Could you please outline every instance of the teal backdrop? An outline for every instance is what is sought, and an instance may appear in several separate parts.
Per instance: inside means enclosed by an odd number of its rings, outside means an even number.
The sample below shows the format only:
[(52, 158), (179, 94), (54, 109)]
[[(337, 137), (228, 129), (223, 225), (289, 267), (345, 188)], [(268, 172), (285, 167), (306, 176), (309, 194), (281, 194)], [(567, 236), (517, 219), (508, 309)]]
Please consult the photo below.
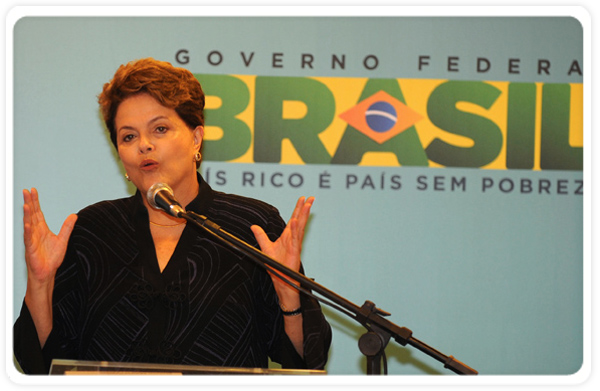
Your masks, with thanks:
[[(22, 188), (38, 187), (48, 226), (57, 231), (67, 215), (98, 201), (128, 196), (135, 190), (129, 185), (101, 121), (96, 97), (121, 63), (150, 56), (184, 67), (206, 81), (207, 96), (227, 95), (224, 75), (248, 85), (247, 111), (242, 114), (242, 134), (250, 135), (236, 155), (222, 159), (217, 152), (233, 128), (209, 129), (201, 171), (213, 188), (265, 200), (278, 208), (286, 221), (299, 195), (316, 196), (303, 251), (303, 260), (308, 276), (360, 306), (368, 299), (390, 314), (390, 321), (413, 330), (413, 336), (487, 375), (569, 375), (579, 372), (584, 359), (584, 294), (583, 143), (574, 113), (583, 113), (575, 96), (583, 79), (583, 26), (575, 17), (44, 17), (24, 16), (13, 27), (13, 258), (12, 317), (16, 320), (25, 293), (26, 275), (22, 237)], [(400, 149), (412, 144), (415, 154), (410, 160), (407, 152), (375, 150), (383, 145), (362, 134), (355, 145), (363, 163), (331, 162), (343, 137), (360, 134), (338, 116), (360, 102), (362, 86), (375, 79), (399, 80), (405, 96), (393, 96), (408, 105), (444, 82), (496, 83), (500, 100), (508, 93), (519, 97), (517, 87), (562, 85), (573, 94), (551, 108), (553, 112), (566, 110), (568, 146), (561, 147), (566, 156), (540, 151), (539, 130), (530, 124), (552, 114), (550, 108), (536, 118), (531, 111), (510, 118), (503, 109), (489, 115), (502, 129), (510, 125), (518, 138), (521, 127), (532, 137), (509, 145), (531, 145), (531, 161), (507, 169), (504, 147), (491, 165), (450, 164), (426, 159), (435, 150), (426, 148), (433, 139), (445, 140), (462, 151), (483, 144), (476, 131), (451, 138), (441, 127), (451, 132), (471, 117), (454, 116), (470, 108), (449, 108), (458, 125), (437, 118), (433, 101), (416, 110), (423, 119), (397, 137)], [(364, 360), (356, 344), (363, 327), (325, 305), (324, 311), (333, 328), (333, 341), (327, 371), (334, 375), (364, 374)], [(451, 375), (443, 365), (412, 348), (390, 342), (386, 351), (390, 375)], [(326, 97), (291, 95), (268, 107), (262, 84), (272, 89), (278, 79), (285, 83), (317, 81), (333, 92), (332, 114), (311, 117)], [(273, 147), (281, 153), (271, 159), (251, 135), (279, 135)], [(218, 124), (217, 114), (229, 101), (212, 98), (207, 114), (207, 125)], [(317, 144), (311, 123), (329, 130), (323, 133), (323, 152), (309, 146)], [(536, 94), (515, 103), (514, 111), (536, 101)], [(303, 145), (303, 131), (311, 135), (310, 144)], [(550, 160), (545, 167), (540, 169), (540, 155)], [(286, 111), (283, 101), (300, 103)], [(278, 118), (277, 127), (264, 118)], [(498, 145), (507, 144), (504, 131)], [(507, 117), (521, 124), (506, 125)], [(355, 95), (343, 95), (346, 87)], [(480, 126), (491, 127), (489, 119)]]

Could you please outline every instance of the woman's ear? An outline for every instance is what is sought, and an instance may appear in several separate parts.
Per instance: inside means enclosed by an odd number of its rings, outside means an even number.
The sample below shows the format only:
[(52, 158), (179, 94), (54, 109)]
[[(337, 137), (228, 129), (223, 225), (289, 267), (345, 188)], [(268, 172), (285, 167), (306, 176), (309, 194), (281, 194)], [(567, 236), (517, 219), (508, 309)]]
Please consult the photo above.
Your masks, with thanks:
[(194, 140), (194, 145), (198, 147), (198, 151), (200, 150), (202, 143), (204, 135), (204, 127), (202, 126), (198, 126), (193, 130)]

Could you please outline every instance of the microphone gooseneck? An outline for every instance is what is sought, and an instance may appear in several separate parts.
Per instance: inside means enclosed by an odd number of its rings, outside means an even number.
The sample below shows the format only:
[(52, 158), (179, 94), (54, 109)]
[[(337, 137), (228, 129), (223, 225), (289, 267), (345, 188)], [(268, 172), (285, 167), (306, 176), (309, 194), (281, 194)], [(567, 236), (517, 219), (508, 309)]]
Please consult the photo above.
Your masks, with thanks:
[[(161, 209), (174, 216), (183, 218), (209, 233), (224, 244), (231, 250), (246, 257), (259, 265), (282, 275), (282, 279), (300, 291), (320, 300), (352, 318), (367, 328), (369, 332), (362, 336), (359, 345), (362, 353), (367, 356), (367, 368), (368, 374), (377, 374), (381, 372), (380, 360), (385, 358), (384, 349), (391, 338), (403, 346), (409, 344), (417, 349), (443, 363), (445, 367), (459, 374), (478, 374), (477, 371), (457, 360), (452, 356), (447, 356), (417, 339), (412, 336), (412, 331), (404, 327), (399, 326), (384, 318), (388, 313), (377, 308), (373, 302), (367, 300), (361, 307), (340, 296), (309, 278), (277, 261), (256, 248), (224, 230), (213, 222), (191, 210), (187, 211), (176, 201), (171, 188), (163, 183), (156, 183), (147, 192), (148, 203), (154, 208)], [(326, 299), (312, 295), (311, 290), (326, 298)]]

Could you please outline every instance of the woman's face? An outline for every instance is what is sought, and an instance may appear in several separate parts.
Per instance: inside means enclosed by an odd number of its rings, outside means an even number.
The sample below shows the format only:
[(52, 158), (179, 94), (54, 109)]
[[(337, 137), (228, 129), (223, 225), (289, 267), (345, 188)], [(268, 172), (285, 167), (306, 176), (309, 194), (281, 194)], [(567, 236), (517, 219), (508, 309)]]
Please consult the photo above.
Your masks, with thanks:
[(147, 94), (140, 94), (128, 98), (119, 105), (115, 118), (115, 124), (118, 152), (127, 174), (134, 185), (145, 195), (147, 191), (153, 184), (161, 182), (169, 185), (174, 191), (180, 202), (188, 202), (195, 197), (197, 191), (196, 164), (194, 157), (200, 148), (203, 136), (203, 129), (201, 125), (192, 131), (174, 110), (161, 105), (157, 100)]

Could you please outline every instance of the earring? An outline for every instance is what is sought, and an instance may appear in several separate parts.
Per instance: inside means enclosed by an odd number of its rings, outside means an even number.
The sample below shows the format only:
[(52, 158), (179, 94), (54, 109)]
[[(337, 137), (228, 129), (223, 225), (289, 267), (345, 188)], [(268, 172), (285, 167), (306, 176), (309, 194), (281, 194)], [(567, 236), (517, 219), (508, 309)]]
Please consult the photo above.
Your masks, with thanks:
[(128, 174), (126, 172), (125, 177), (127, 181), (131, 181), (131, 180)]
[(195, 154), (194, 159), (194, 161), (199, 162), (201, 161), (201, 157), (202, 157), (201, 153), (199, 151)]

